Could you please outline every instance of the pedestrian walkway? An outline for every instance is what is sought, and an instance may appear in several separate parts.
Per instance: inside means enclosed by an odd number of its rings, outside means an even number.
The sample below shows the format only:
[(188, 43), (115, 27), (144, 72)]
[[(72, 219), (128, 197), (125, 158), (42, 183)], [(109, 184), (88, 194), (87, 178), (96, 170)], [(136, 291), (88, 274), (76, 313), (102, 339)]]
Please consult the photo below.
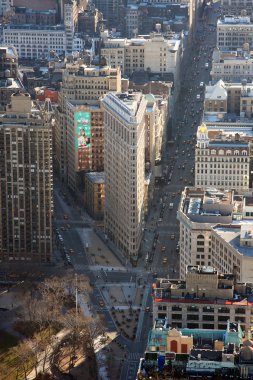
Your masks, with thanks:
[(136, 353), (133, 352), (129, 353), (129, 354), (127, 358), (128, 361), (132, 361), (135, 362), (135, 361), (139, 362), (140, 358), (144, 357), (143, 356), (143, 353)]

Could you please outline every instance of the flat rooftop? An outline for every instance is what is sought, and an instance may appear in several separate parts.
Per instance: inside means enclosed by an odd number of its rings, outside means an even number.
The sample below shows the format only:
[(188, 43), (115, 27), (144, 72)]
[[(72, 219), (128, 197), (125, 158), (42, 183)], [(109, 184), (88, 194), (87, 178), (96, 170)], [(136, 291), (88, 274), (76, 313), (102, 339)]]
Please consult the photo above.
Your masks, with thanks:
[(60, 24), (58, 25), (53, 26), (47, 25), (43, 25), (25, 24), (21, 25), (13, 24), (8, 24), (4, 26), (5, 31), (6, 30), (32, 30), (37, 31), (39, 30), (56, 32), (63, 31), (65, 30), (64, 26)]
[(85, 104), (83, 100), (68, 100), (67, 103), (70, 104), (75, 107), (81, 107), (81, 106), (85, 108), (90, 109), (92, 111), (97, 111), (101, 110), (100, 103), (101, 102), (95, 101), (86, 101), (85, 99)]
[(95, 184), (103, 184), (104, 182), (104, 172), (89, 172), (91, 173), (86, 173), (85, 175), (89, 180), (91, 182)]
[[(241, 230), (242, 226), (246, 226), (242, 223), (240, 225), (224, 226), (217, 226), (213, 227), (213, 230), (220, 236), (240, 254), (245, 256), (252, 257), (253, 257), (253, 247), (251, 246), (242, 246), (240, 243)], [(253, 230), (253, 220), (251, 224), (247, 223), (248, 227), (246, 228)]]
[(209, 146), (210, 148), (215, 147), (229, 147), (231, 146), (235, 148), (248, 148), (248, 143), (243, 141), (242, 142), (233, 140), (214, 140), (216, 141), (211, 141), (209, 142)]
[(249, 25), (249, 24), (253, 26), (253, 25), (250, 21), (250, 17), (248, 16), (225, 16), (224, 19), (218, 19), (217, 24), (217, 26), (222, 25), (228, 25), (233, 24), (231, 25), (244, 24), (242, 25), (246, 24)]
[(246, 126), (239, 128), (230, 124), (229, 124), (225, 126), (216, 124), (214, 125), (209, 125), (211, 124), (207, 125), (208, 133), (208, 137), (211, 139), (215, 139), (221, 132), (223, 136), (224, 136), (233, 138), (235, 134), (238, 134), (243, 140), (243, 137), (250, 138), (248, 137), (253, 138), (253, 130), (252, 126)]

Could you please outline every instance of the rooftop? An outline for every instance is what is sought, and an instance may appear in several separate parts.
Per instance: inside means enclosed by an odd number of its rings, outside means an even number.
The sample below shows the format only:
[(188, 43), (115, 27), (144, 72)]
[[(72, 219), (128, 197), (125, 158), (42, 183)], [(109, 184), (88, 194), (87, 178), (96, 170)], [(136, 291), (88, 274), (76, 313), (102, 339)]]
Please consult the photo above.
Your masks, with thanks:
[(141, 113), (141, 119), (146, 110), (146, 106), (147, 102), (144, 96), (139, 92), (128, 92), (124, 93), (108, 92), (104, 97), (102, 101), (106, 106), (112, 110), (112, 112), (116, 114), (127, 123), (133, 123), (135, 124), (140, 122), (140, 117), (139, 110)]
[(250, 21), (250, 17), (248, 16), (225, 16), (224, 19), (218, 19), (217, 26), (221, 25), (234, 24), (249, 24), (253, 26), (253, 25)]
[(98, 184), (103, 184), (104, 182), (104, 172), (89, 172), (91, 173), (86, 173), (85, 175), (89, 180), (90, 182)]
[(232, 146), (234, 148), (248, 148), (249, 144), (248, 143), (243, 141), (227, 140), (223, 141), (225, 140), (218, 141), (220, 140), (217, 140), (213, 141), (209, 141), (209, 148), (218, 147), (230, 147)]
[(233, 211), (235, 207), (235, 203), (233, 199), (233, 195), (232, 191), (220, 191), (215, 188), (209, 188), (203, 191), (201, 188), (187, 187), (182, 194), (181, 203), (179, 208), (179, 212), (184, 212), (182, 213), (193, 222), (202, 223), (218, 223), (218, 220), (222, 220), (227, 223), (231, 223), (232, 219)]
[(233, 224), (234, 225), (218, 225), (213, 227), (213, 229), (218, 235), (222, 237), (222, 239), (234, 248), (239, 254), (250, 257), (253, 257), (253, 246), (248, 245), (242, 245), (241, 240), (242, 239), (248, 239), (253, 240), (253, 220), (251, 224), (249, 224), (249, 223), (237, 225)]
[(227, 100), (227, 92), (225, 83), (221, 80), (219, 80), (215, 85), (211, 86), (206, 86), (205, 95), (205, 99), (208, 100)]
[(26, 24), (21, 25), (13, 24), (8, 24), (3, 26), (4, 30), (31, 30), (38, 31), (36, 30), (53, 31), (57, 31), (55, 32), (63, 31), (65, 30), (64, 26), (60, 24), (58, 25), (52, 26), (48, 25), (44, 25)]
[(207, 122), (206, 124), (208, 132), (208, 137), (212, 139), (216, 138), (217, 134), (221, 134), (224, 136), (231, 138), (236, 134), (238, 134), (243, 140), (243, 137), (249, 138), (249, 137), (253, 138), (253, 130), (252, 125), (247, 124), (239, 126), (238, 125), (234, 125), (230, 123), (217, 123)]

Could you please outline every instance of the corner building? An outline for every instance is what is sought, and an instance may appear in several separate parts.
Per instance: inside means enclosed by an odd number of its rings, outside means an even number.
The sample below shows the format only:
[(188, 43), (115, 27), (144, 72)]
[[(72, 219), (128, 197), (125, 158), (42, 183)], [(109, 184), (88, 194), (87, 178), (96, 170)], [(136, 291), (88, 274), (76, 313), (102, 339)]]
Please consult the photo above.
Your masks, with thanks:
[(224, 273), (220, 272), (215, 268), (211, 267), (191, 266), (187, 266), (186, 271), (185, 280), (177, 279), (173, 280), (162, 278), (157, 279), (153, 286), (153, 319), (160, 318), (167, 318), (168, 323), (173, 327), (179, 328), (221, 330), (226, 330), (227, 322), (240, 323), (242, 330), (247, 331), (251, 329), (253, 318), (252, 287), (252, 283), (245, 283), (237, 282), (235, 273)]
[(123, 94), (109, 93), (104, 98), (102, 102), (104, 107), (105, 129), (104, 133), (105, 145), (104, 163), (105, 179), (105, 231), (121, 252), (130, 258), (134, 261), (137, 259), (142, 236), (142, 231), (144, 214), (145, 150), (145, 115), (147, 102), (144, 95), (140, 93)]

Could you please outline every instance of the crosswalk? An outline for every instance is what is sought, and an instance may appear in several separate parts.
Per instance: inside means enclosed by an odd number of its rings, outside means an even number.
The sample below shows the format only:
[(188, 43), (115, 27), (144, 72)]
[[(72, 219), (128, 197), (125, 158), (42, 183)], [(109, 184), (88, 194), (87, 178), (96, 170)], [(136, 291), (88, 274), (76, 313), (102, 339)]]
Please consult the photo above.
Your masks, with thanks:
[(133, 362), (139, 362), (140, 358), (143, 357), (143, 353), (138, 353), (133, 352), (129, 353), (129, 354), (127, 358), (130, 363), (130, 361)]
[(89, 269), (89, 266), (84, 264), (77, 264), (73, 263), (74, 267), (76, 271), (84, 271)]

